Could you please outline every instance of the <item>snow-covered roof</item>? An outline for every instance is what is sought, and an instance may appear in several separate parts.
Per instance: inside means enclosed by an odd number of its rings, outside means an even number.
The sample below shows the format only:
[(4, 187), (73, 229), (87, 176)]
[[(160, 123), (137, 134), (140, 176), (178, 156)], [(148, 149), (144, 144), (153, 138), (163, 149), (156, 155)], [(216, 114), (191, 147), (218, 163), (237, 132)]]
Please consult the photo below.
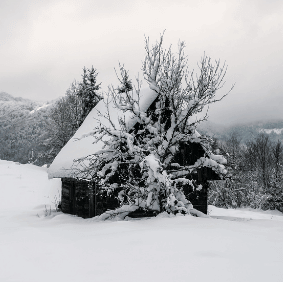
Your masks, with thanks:
[[(88, 134), (93, 131), (95, 127), (99, 126), (100, 123), (107, 127), (110, 126), (110, 122), (104, 116), (107, 112), (106, 100), (104, 99), (99, 102), (96, 106), (89, 114), (81, 126), (75, 134), (61, 150), (54, 160), (49, 168), (48, 173), (49, 178), (55, 178), (74, 177), (76, 169), (74, 160), (86, 157), (97, 152), (102, 149), (104, 142), (100, 141), (94, 144), (95, 138)], [(129, 112), (124, 113), (115, 107), (113, 101), (108, 101), (109, 112), (111, 120), (114, 124), (116, 128), (119, 128), (119, 118), (124, 118), (129, 131), (137, 122)], [(140, 90), (140, 111), (146, 111), (158, 96), (157, 92), (148, 88)]]

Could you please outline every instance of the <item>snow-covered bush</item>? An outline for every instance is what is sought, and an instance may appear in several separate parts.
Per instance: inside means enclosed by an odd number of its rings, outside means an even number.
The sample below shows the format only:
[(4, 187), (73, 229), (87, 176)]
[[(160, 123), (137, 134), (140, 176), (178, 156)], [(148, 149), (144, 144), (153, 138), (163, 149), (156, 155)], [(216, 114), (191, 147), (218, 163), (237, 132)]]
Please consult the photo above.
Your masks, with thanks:
[(265, 205), (267, 198), (266, 194), (259, 188), (256, 182), (250, 182), (242, 183), (229, 179), (218, 181), (211, 181), (210, 184), (208, 196), (208, 204), (213, 205), (217, 207), (228, 208), (249, 207), (257, 209), (261, 208)]
[(246, 180), (242, 182), (225, 179), (227, 180), (215, 181), (210, 182), (208, 197), (208, 204), (223, 208), (233, 208), (248, 207), (256, 209), (268, 210), (269, 209), (273, 210), (276, 209), (283, 212), (283, 203), (282, 186), (278, 187), (270, 188), (268, 192), (256, 182)]
[[(212, 103), (221, 100), (216, 98), (216, 91), (221, 88), (226, 71), (225, 65), (221, 68), (219, 60), (214, 66), (208, 57), (204, 56), (200, 63), (200, 74), (196, 76), (188, 71), (186, 58), (184, 54), (184, 43), (180, 43), (178, 53), (174, 55), (170, 49), (166, 51), (162, 47), (163, 36), (151, 49), (147, 38), (145, 47), (146, 57), (143, 66), (143, 75), (151, 90), (151, 97), (141, 96), (140, 83), (137, 79), (137, 86), (132, 90), (126, 87), (122, 87), (126, 91), (117, 91), (114, 87), (110, 87), (107, 97), (104, 101), (108, 112), (98, 119), (107, 120), (107, 125), (102, 123), (90, 133), (99, 142), (104, 141), (104, 148), (90, 156), (77, 162), (88, 163), (78, 173), (78, 177), (87, 178), (93, 178), (100, 187), (100, 191), (116, 194), (120, 201), (121, 205), (130, 206), (158, 212), (179, 213), (188, 213), (192, 206), (185, 196), (182, 188), (183, 184), (188, 184), (194, 189), (198, 188), (190, 179), (190, 175), (198, 169), (205, 166), (210, 167), (218, 173), (225, 174), (225, 160), (222, 156), (216, 155), (211, 152), (208, 139), (201, 137), (196, 131), (196, 125), (207, 117), (197, 119), (196, 115), (204, 110)], [(174, 157), (181, 142), (186, 143), (200, 143), (206, 153), (194, 163), (188, 166), (182, 166), (174, 162)], [(110, 112), (114, 105), (115, 109), (119, 111), (118, 122), (112, 120)], [(123, 78), (123, 74), (127, 73), (122, 69), (121, 73), (122, 77), (121, 82), (129, 80)]]

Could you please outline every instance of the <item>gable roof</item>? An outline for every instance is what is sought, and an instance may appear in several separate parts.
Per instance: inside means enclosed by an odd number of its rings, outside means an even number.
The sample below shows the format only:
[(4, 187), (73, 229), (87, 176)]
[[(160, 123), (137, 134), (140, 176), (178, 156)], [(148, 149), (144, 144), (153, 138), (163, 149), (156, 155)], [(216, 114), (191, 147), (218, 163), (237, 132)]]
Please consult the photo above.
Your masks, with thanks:
[[(95, 127), (98, 127), (100, 123), (107, 127), (111, 127), (110, 122), (104, 116), (107, 112), (107, 101), (104, 99), (97, 104), (88, 115), (83, 123), (73, 136), (61, 150), (52, 163), (48, 170), (48, 178), (62, 178), (67, 177), (71, 178), (75, 177), (76, 165), (74, 160), (86, 157), (97, 152), (102, 149), (104, 145), (104, 141), (99, 141), (95, 143), (95, 138), (88, 134), (93, 131)], [(135, 125), (137, 121), (130, 112), (124, 113), (115, 107), (113, 101), (108, 101), (109, 112), (111, 120), (114, 124), (116, 128), (119, 128), (119, 118), (123, 118), (125, 120), (128, 130), (129, 130)], [(157, 92), (148, 88), (140, 90), (140, 101), (139, 105), (142, 112), (146, 111), (158, 96)], [(137, 96), (136, 91), (133, 91), (134, 96)]]

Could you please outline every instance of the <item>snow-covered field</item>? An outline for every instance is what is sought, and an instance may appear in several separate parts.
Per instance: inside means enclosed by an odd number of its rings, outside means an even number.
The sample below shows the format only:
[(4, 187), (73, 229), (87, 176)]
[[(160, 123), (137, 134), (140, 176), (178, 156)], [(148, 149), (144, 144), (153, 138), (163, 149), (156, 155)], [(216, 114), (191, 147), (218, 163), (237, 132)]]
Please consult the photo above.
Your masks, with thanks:
[(234, 281), (283, 281), (283, 213), (271, 211), (264, 212), (246, 209), (236, 210), (225, 210), (209, 206), (211, 218), (198, 218), (190, 216), (162, 217), (140, 220), (95, 222), (91, 219), (84, 219), (60, 213), (49, 215), (49, 205), (54, 206), (54, 197), (59, 194), (60, 179), (48, 180), (46, 170), (32, 165), (22, 165), (0, 160), (0, 282), (25, 282), (110, 281), (168, 281), (172, 282), (179, 281), (223, 281), (227, 282)]

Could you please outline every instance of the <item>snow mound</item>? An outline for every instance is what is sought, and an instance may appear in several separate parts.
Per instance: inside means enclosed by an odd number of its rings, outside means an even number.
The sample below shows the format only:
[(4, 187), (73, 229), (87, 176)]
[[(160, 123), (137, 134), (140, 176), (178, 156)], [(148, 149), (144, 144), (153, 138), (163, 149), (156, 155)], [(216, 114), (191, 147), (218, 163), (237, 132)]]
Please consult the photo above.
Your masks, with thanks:
[(210, 205), (208, 207), (208, 212), (211, 217), (234, 220), (248, 219), (250, 220), (255, 219), (270, 220), (274, 220), (283, 221), (283, 213), (277, 210), (268, 210), (266, 211), (249, 208), (228, 209), (218, 208), (214, 206)]

